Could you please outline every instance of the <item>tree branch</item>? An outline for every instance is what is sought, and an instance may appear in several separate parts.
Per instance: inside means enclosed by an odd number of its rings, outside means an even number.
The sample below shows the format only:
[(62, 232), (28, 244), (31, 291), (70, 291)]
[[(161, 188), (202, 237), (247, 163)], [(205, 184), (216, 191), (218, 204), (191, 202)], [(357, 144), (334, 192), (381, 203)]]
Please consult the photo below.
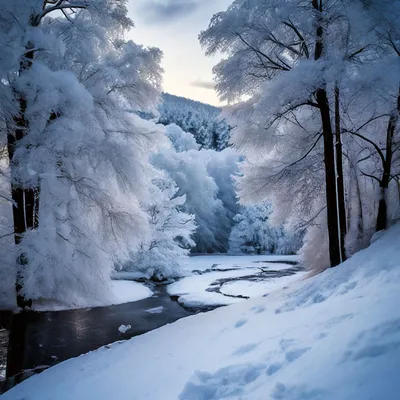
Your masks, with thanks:
[(16, 233), (14, 232), (10, 232), (10, 233), (2, 235), (1, 237), (0, 235), (0, 240), (7, 237), (12, 236)]
[[(86, 9), (87, 7), (86, 5), (70, 3), (65, 3), (66, 0), (58, 0), (54, 5), (49, 7), (45, 7), (41, 13), (35, 18), (35, 23), (38, 25), (43, 18), (48, 14), (54, 11), (61, 11), (69, 9)], [(49, 4), (54, 4), (52, 3), (46, 3)]]
[(344, 132), (349, 133), (358, 137), (371, 144), (375, 149), (380, 157), (383, 164), (387, 163), (386, 162), (385, 156), (380, 148), (376, 143), (362, 135), (357, 132), (347, 131), (349, 130), (344, 130)]
[(375, 176), (373, 175), (368, 174), (364, 172), (360, 169), (359, 169), (362, 175), (366, 176), (367, 177), (371, 178), (375, 180), (380, 184), (381, 184), (381, 180)]
[(291, 28), (295, 33), (298, 37), (300, 41), (302, 44), (303, 49), (307, 59), (309, 58), (309, 52), (308, 47), (306, 43), (304, 38), (300, 32), (289, 19), (289, 22), (283, 22), (283, 24)]
[(236, 34), (242, 42), (257, 54), (262, 56), (267, 59), (270, 63), (279, 69), (285, 71), (290, 71), (290, 68), (288, 68), (285, 66), (281, 65), (275, 61), (270, 58), (270, 57), (261, 51), (257, 49), (251, 45), (243, 38), (241, 34), (237, 33)]

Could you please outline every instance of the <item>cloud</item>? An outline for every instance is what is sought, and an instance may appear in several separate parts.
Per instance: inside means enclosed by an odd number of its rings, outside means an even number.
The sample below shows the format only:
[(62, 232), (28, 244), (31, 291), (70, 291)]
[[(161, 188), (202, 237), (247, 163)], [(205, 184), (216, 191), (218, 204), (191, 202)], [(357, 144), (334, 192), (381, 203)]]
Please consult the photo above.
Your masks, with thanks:
[(186, 16), (194, 12), (200, 5), (203, 0), (143, 0), (139, 3), (138, 10), (138, 14), (148, 23), (169, 22), (178, 18)]
[(214, 90), (215, 88), (215, 83), (211, 81), (204, 81), (200, 79), (198, 79), (190, 83), (190, 86), (195, 87), (206, 89)]

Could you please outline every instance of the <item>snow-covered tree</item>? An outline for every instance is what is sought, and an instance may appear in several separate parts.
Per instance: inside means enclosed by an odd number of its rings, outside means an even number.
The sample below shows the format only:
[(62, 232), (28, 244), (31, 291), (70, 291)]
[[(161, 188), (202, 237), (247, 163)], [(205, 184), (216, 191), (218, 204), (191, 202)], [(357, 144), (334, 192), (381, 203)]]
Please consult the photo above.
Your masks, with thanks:
[(5, 50), (0, 57), (1, 122), (2, 144), (7, 140), (11, 186), (11, 196), (14, 206), (14, 228), (16, 245), (9, 248), (16, 260), (18, 305), (22, 307), (37, 299), (53, 299), (72, 305), (85, 304), (85, 298), (105, 299), (110, 275), (116, 258), (126, 258), (131, 250), (138, 246), (149, 231), (146, 212), (139, 206), (149, 195), (148, 155), (162, 139), (161, 130), (124, 111), (126, 104), (139, 109), (155, 107), (160, 92), (161, 70), (160, 66), (161, 52), (156, 49), (147, 49), (124, 40), (123, 33), (133, 25), (127, 16), (126, 0), (65, 0), (55, 1), (19, 0), (11, 2), (3, 0), (1, 4), (0, 41)]
[(132, 254), (131, 259), (124, 267), (125, 270), (130, 270), (139, 271), (152, 278), (159, 279), (182, 276), (182, 265), (189, 253), (191, 248), (195, 246), (192, 236), (196, 228), (194, 220), (194, 215), (189, 215), (182, 211), (186, 200), (185, 196), (176, 196), (178, 189), (173, 181), (159, 170), (150, 190), (151, 197), (148, 203), (144, 206), (146, 211), (149, 216), (150, 228), (150, 234), (148, 240), (140, 243), (139, 250)]
[(181, 196), (186, 195), (186, 201), (182, 208), (186, 213), (195, 215), (195, 220), (197, 228), (194, 238), (196, 245), (193, 251), (201, 253), (212, 252), (226, 252), (228, 248), (228, 239), (233, 222), (232, 219), (236, 213), (236, 197), (234, 187), (233, 177), (237, 169), (237, 156), (229, 149), (219, 152), (212, 150), (199, 150), (191, 133), (185, 132), (175, 125), (169, 125), (167, 129), (167, 135), (171, 141), (173, 147), (164, 149), (152, 157), (152, 164), (157, 168), (166, 172), (171, 179), (176, 183), (179, 189), (176, 195)]
[[(382, 162), (382, 175), (364, 171), (372, 179), (378, 178), (381, 193), (379, 203), (384, 204), (382, 193), (387, 193), (388, 167), (391, 151), (387, 144), (392, 137), (375, 130), (378, 140), (371, 140), (370, 134), (364, 135), (366, 127), (372, 131), (379, 114), (389, 116), (385, 131), (396, 130), (398, 111), (395, 106), (398, 92), (397, 60), (391, 72), (383, 66), (390, 65), (384, 55), (396, 55), (396, 19), (399, 15), (397, 2), (314, 0), (307, 1), (297, 0), (236, 0), (226, 11), (216, 14), (207, 29), (199, 35), (207, 54), (223, 53), (226, 57), (214, 69), (217, 90), (224, 101), (239, 102), (228, 111), (229, 122), (235, 126), (232, 141), (240, 153), (246, 156), (239, 185), (241, 201), (257, 202), (268, 198), (274, 201), (274, 208), (281, 216), (295, 218), (300, 226), (311, 225), (324, 208), (331, 265), (336, 265), (345, 258), (345, 239), (349, 219), (346, 215), (345, 188), (349, 184), (350, 164), (355, 166), (359, 175), (360, 163), (372, 165), (375, 151)], [(355, 160), (348, 159), (350, 144), (363, 142), (366, 152)], [(388, 84), (391, 79), (391, 89), (377, 82), (383, 78)], [(389, 15), (393, 24), (387, 23)], [(381, 154), (377, 149), (386, 148)]]
[(229, 232), (232, 225), (234, 216), (238, 213), (238, 201), (236, 193), (236, 186), (234, 180), (238, 173), (239, 168), (238, 163), (240, 158), (231, 148), (227, 148), (221, 151), (208, 150), (203, 152), (204, 156), (208, 156), (207, 165), (207, 172), (214, 180), (218, 188), (218, 192), (217, 196), (222, 202), (227, 216), (229, 220), (229, 226), (225, 229), (228, 238)]
[(196, 142), (196, 141), (193, 135), (182, 130), (177, 124), (171, 124), (166, 127), (166, 134), (170, 141), (173, 147), (178, 153), (185, 152), (189, 150), (200, 150), (200, 146)]
[(165, 125), (176, 124), (185, 131), (191, 133), (201, 148), (221, 151), (229, 146), (229, 141), (231, 128), (224, 119), (220, 117), (221, 109), (213, 106), (181, 97), (163, 93), (163, 101), (160, 105), (159, 110), (159, 122)]
[(230, 237), (230, 251), (234, 253), (255, 253), (259, 254), (264, 253), (275, 253), (277, 242), (279, 234), (276, 228), (271, 225), (269, 219), (271, 212), (271, 205), (266, 203), (255, 205), (242, 207), (239, 214), (234, 217), (236, 224), (233, 228)]
[(270, 218), (272, 211), (271, 203), (264, 202), (256, 205), (241, 206), (239, 213), (234, 218), (235, 224), (232, 229), (229, 240), (231, 253), (253, 253), (260, 254), (264, 253), (275, 254), (295, 254), (301, 246), (301, 235), (287, 231), (280, 225), (273, 225)]

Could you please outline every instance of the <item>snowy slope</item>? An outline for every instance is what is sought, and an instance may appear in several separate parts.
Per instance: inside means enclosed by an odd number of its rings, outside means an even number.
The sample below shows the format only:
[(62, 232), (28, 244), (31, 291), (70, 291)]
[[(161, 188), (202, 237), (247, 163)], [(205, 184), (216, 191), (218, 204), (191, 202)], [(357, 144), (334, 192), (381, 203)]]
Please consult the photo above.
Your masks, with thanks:
[(189, 317), (121, 344), (114, 345), (63, 363), (26, 381), (3, 396), (4, 400), (65, 400), (69, 399), (120, 400), (198, 400), (221, 399), (267, 400), (271, 399), (300, 400), (396, 400), (400, 398), (400, 224), (363, 251), (357, 254), (341, 266), (304, 281), (298, 281), (286, 289), (275, 292), (264, 298), (254, 299), (210, 312)]

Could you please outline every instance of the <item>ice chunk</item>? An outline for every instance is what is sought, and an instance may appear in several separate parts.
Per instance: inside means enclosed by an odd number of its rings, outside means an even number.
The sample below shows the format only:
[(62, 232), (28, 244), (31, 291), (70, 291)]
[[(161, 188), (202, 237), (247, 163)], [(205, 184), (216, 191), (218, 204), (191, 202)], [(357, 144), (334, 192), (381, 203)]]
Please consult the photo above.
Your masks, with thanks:
[(131, 329), (131, 325), (121, 325), (118, 329), (119, 332), (121, 333), (125, 333), (129, 330)]

